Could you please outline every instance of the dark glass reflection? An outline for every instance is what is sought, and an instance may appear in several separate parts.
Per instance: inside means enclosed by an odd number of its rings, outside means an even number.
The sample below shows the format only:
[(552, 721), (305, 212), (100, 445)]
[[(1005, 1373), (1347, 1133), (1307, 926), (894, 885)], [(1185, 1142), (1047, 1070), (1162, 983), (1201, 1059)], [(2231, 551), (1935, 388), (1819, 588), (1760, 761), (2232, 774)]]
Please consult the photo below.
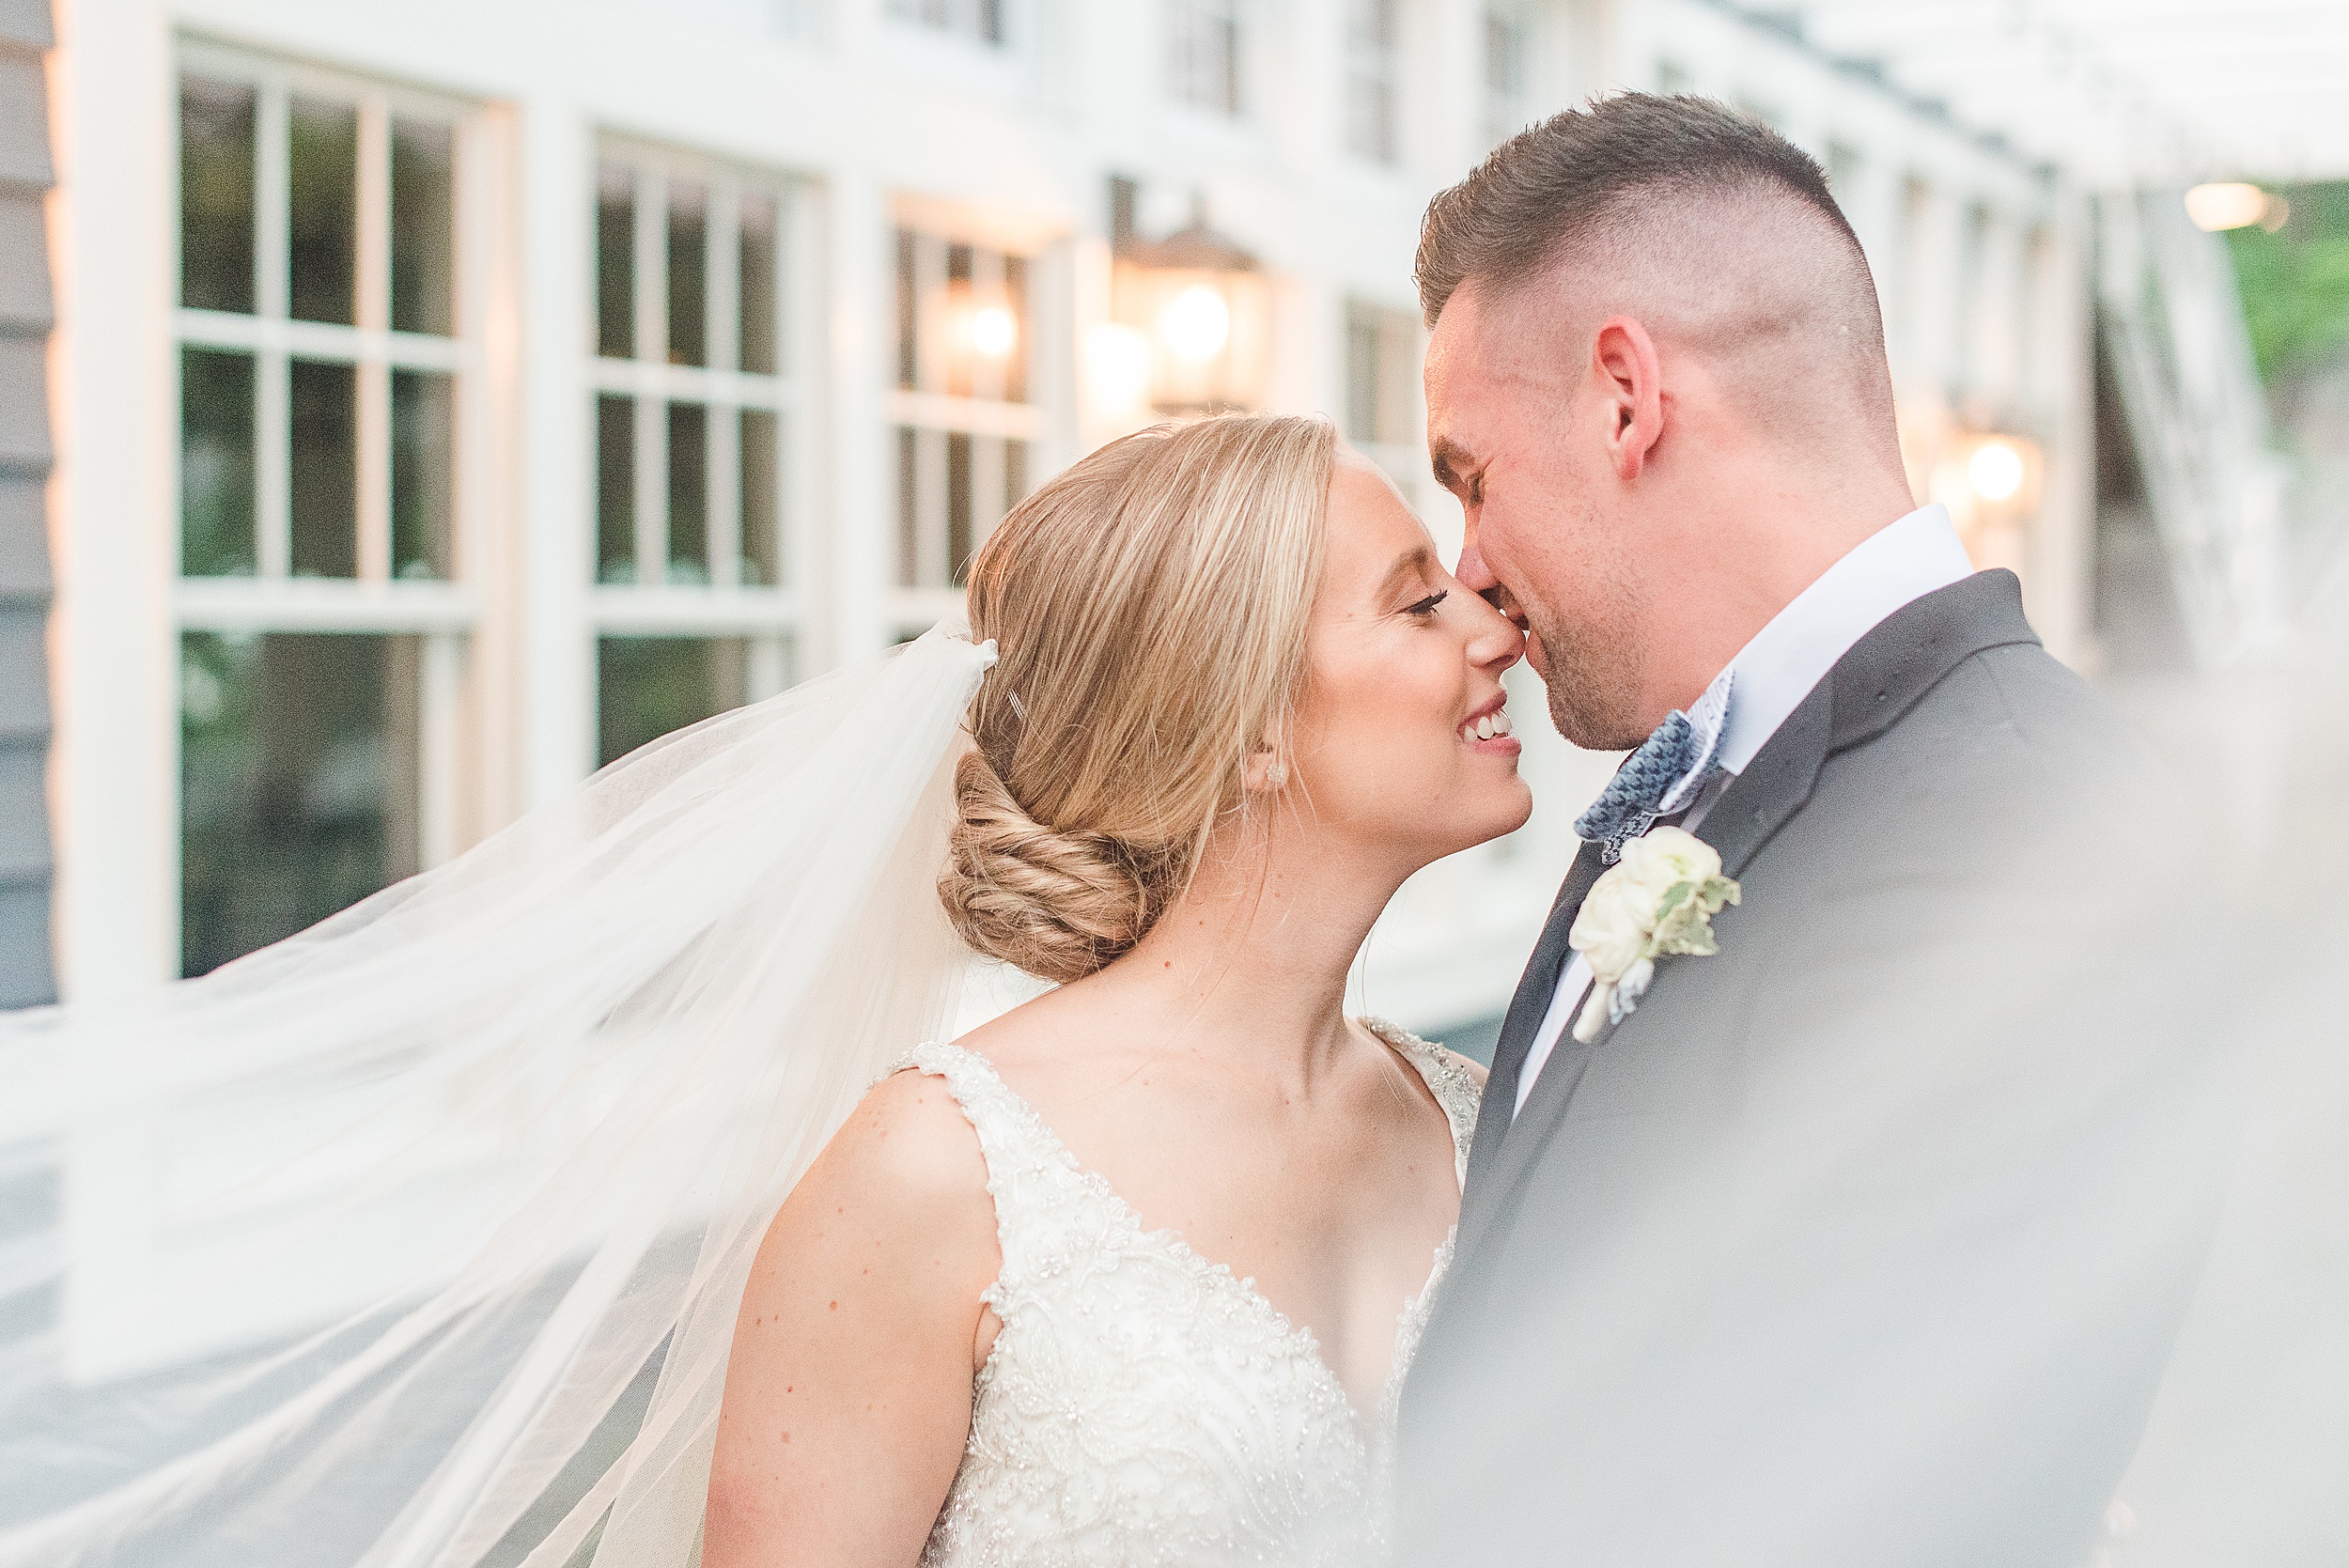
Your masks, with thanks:
[(233, 635), (185, 633), (181, 643), (182, 974), (194, 976), (307, 927), (415, 869), (415, 639), (367, 635)]
[(918, 584), (920, 568), (919, 432), (911, 427), (898, 427), (896, 433), (896, 469), (898, 506), (898, 585), (911, 588)]
[(708, 410), (699, 404), (673, 403), (667, 408), (668, 474), (668, 582), (678, 583), (705, 584), (709, 581), (708, 565)]
[(391, 378), (391, 481), (392, 571), (397, 579), (445, 579), (453, 578), (454, 458), (455, 395), (453, 378), (441, 372), (394, 369)]
[(180, 303), (191, 308), (252, 313), (255, 303), (255, 221), (256, 91), (248, 85), (212, 82), (191, 75), (180, 84)]
[(676, 365), (699, 366), (708, 364), (707, 343), (708, 303), (708, 205), (706, 189), (694, 182), (674, 181), (669, 185), (667, 242), (669, 363)]
[(599, 642), (599, 742), (600, 762), (609, 763), (670, 732), (743, 705), (747, 700), (748, 647), (741, 638), (606, 637)]
[(290, 103), (288, 128), (289, 314), (298, 319), (346, 324), (353, 323), (356, 237), (356, 111), (350, 105), (294, 97)]
[(180, 570), (187, 576), (251, 576), (256, 570), (255, 361), (248, 355), (189, 347), (181, 353)]
[(784, 577), (781, 549), (780, 420), (773, 411), (746, 409), (739, 413), (740, 451), (740, 528), (741, 581), (747, 585), (781, 585)]
[(597, 477), (598, 581), (611, 584), (635, 582), (634, 490), (635, 473), (632, 399), (604, 394), (597, 398)]
[(454, 129), (444, 122), (394, 118), (391, 129), (391, 324), (395, 331), (447, 335), (453, 333)]
[(293, 575), (337, 578), (357, 576), (355, 366), (346, 364), (294, 360), (290, 365), (290, 565)]
[(635, 200), (633, 173), (625, 167), (606, 163), (599, 171), (597, 219), (598, 319), (597, 350), (601, 357), (626, 359), (634, 358), (635, 287), (634, 227)]
[(1008, 439), (1004, 443), (1004, 509), (1006, 513), (1025, 499), (1029, 489), (1028, 466), (1030, 442)]
[(776, 312), (778, 282), (778, 211), (773, 196), (748, 192), (742, 196), (739, 275), (739, 368), (750, 373), (772, 374), (779, 365)]

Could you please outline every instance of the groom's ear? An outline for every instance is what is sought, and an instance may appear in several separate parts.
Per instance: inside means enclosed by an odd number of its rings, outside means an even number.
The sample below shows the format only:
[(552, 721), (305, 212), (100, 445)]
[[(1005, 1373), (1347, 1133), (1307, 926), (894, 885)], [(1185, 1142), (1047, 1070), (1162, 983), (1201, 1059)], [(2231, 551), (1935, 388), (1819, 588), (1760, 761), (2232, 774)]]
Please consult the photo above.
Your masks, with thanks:
[(1608, 457), (1619, 477), (1626, 483), (1637, 479), (1650, 452), (1662, 433), (1660, 359), (1651, 335), (1636, 318), (1616, 315), (1598, 327), (1592, 350), (1592, 373), (1606, 419), (1603, 436)]

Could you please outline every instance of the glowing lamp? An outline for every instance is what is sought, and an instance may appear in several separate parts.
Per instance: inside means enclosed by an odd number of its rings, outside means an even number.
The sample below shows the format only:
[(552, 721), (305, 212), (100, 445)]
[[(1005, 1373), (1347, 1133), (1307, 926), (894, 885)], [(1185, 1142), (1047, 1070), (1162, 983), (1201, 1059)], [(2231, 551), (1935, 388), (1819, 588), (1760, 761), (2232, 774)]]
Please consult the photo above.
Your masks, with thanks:
[(1148, 359), (1147, 402), (1156, 411), (1177, 414), (1259, 408), (1265, 400), (1270, 334), (1270, 292), (1259, 261), (1237, 243), (1208, 227), (1203, 211), (1196, 211), (1190, 225), (1155, 242), (1124, 236), (1114, 255), (1112, 313), (1117, 324), (1138, 334)]
[(1000, 360), (1009, 355), (1017, 341), (1017, 323), (1010, 311), (1001, 306), (990, 305), (978, 310), (970, 317), (969, 334), (972, 350), (983, 358)]
[(1966, 463), (1968, 486), (1980, 500), (1996, 505), (2012, 501), (2023, 487), (2026, 472), (2023, 456), (2011, 442), (1994, 437), (1979, 444)]
[(2289, 219), (2290, 208), (2286, 201), (2254, 184), (2240, 182), (2211, 182), (2195, 186), (2186, 193), (2185, 204), (2190, 221), (2208, 233), (2258, 225), (2273, 233)]

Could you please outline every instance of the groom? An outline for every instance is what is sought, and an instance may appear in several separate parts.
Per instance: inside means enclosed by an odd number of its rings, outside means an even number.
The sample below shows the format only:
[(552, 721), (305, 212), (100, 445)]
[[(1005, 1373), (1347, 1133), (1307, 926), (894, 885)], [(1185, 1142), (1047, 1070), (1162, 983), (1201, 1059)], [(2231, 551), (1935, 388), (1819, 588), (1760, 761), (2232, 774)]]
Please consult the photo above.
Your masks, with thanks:
[[(1560, 731), (1579, 747), (1638, 753), (1577, 831), (1586, 838), (1506, 1017), (1470, 1157), (1456, 1257), (1403, 1399), (1404, 1560), (1410, 1564), (2085, 1566), (2127, 1511), (2113, 1505), (2205, 1248), (2222, 1148), (2209, 1134), (2210, 1035), (2224, 1013), (2199, 995), (2201, 896), (2176, 871), (2192, 841), (2116, 716), (2038, 644), (2011, 573), (1974, 572), (1943, 508), (1915, 506), (1902, 459), (1877, 300), (1862, 252), (1812, 159), (1766, 129), (1699, 100), (1626, 95), (1526, 131), (1429, 207), (1419, 255), (1433, 465), (1468, 517), (1459, 579), (1518, 620)], [(1704, 840), (1741, 895), (1712, 919), (1717, 953), (1661, 957), (1632, 1011), (1585, 1010), (1593, 978), (1574, 921), (1626, 842), (1661, 823)], [(1640, 901), (1605, 889), (1614, 920)]]

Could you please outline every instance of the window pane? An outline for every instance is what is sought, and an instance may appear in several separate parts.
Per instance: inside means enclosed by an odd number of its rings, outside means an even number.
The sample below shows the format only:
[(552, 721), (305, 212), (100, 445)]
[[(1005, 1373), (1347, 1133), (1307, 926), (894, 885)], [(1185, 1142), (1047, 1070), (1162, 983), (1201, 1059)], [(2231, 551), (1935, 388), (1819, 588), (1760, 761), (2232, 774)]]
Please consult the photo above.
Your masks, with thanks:
[(746, 372), (771, 374), (778, 369), (776, 308), (778, 251), (777, 205), (772, 196), (747, 193), (742, 197), (739, 262), (739, 367)]
[(296, 98), (289, 108), (288, 191), (290, 315), (299, 319), (349, 324), (353, 321), (356, 221), (356, 111), (349, 105)]
[(700, 404), (672, 403), (667, 408), (668, 474), (668, 546), (667, 581), (673, 583), (704, 584), (709, 582), (708, 526), (708, 410)]
[(291, 571), (297, 576), (348, 578), (356, 576), (356, 454), (355, 370), (351, 365), (295, 360), (290, 365), (290, 474)]
[(397, 331), (447, 335), (453, 333), (453, 254), (454, 128), (444, 123), (395, 118), (391, 132), (392, 253), (390, 270), (392, 326)]
[(606, 637), (599, 642), (599, 761), (607, 764), (670, 732), (743, 705), (747, 700), (747, 644), (741, 638)]
[(1023, 402), (1026, 396), (1025, 371), (1028, 359), (1027, 260), (1021, 256), (1006, 256), (1003, 262), (1006, 307), (1014, 324), (1013, 344), (1003, 371), (1003, 396), (1007, 401)]
[(181, 303), (189, 307), (249, 313), (254, 309), (256, 95), (252, 87), (189, 77), (182, 79), (180, 103)]
[(968, 339), (974, 303), (972, 287), (974, 266), (973, 247), (953, 242), (946, 247), (946, 319), (948, 326), (947, 377), (945, 390), (950, 396), (968, 396), (973, 393), (974, 356)]
[(598, 351), (602, 357), (624, 359), (634, 358), (634, 176), (624, 166), (606, 164), (599, 170), (597, 232), (598, 296)]
[(256, 572), (255, 362), (248, 355), (188, 348), (181, 354), (181, 571), (188, 576), (249, 576)]
[(972, 436), (955, 431), (946, 435), (946, 531), (948, 581), (956, 586), (963, 585), (972, 547)]
[(919, 432), (909, 427), (898, 427), (896, 455), (899, 537), (898, 585), (911, 587), (919, 583), (922, 528), (923, 523), (919, 467)]
[(742, 581), (745, 584), (773, 586), (783, 583), (780, 505), (780, 421), (775, 411), (745, 409), (740, 413), (740, 538)]
[(899, 229), (896, 235), (897, 351), (898, 386), (910, 390), (918, 386), (918, 311), (916, 268), (917, 238), (910, 230)]
[(1024, 500), (1029, 490), (1028, 468), (1029, 443), (1023, 441), (1006, 441), (1004, 444), (1004, 509), (1007, 513)]
[(454, 413), (454, 379), (445, 373), (396, 369), (392, 373), (392, 570), (398, 579), (446, 579), (453, 577)]
[(598, 582), (611, 583), (635, 581), (633, 403), (629, 397), (599, 396), (597, 405), (597, 488)]
[(694, 182), (674, 181), (669, 186), (667, 253), (669, 361), (673, 365), (707, 365), (707, 195), (704, 187)]
[(376, 636), (188, 633), (182, 638), (182, 973), (193, 976), (301, 930), (414, 870), (414, 639)]
[(1376, 313), (1358, 305), (1348, 305), (1346, 346), (1346, 435), (1349, 441), (1372, 444), (1379, 441), (1379, 383), (1380, 336)]

